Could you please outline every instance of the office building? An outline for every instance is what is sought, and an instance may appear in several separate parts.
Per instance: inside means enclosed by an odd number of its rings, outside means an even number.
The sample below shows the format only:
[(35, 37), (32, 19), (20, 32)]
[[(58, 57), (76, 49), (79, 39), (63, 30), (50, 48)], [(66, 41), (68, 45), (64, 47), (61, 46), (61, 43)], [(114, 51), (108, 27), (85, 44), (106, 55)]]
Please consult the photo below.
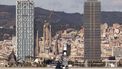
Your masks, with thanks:
[(85, 60), (92, 61), (100, 60), (101, 56), (101, 34), (100, 31), (101, 33), (100, 28), (101, 18), (100, 17), (101, 13), (100, 15), (101, 11), (101, 5), (100, 1), (96, 0), (87, 0), (86, 2), (85, 0), (84, 9), (84, 56)]

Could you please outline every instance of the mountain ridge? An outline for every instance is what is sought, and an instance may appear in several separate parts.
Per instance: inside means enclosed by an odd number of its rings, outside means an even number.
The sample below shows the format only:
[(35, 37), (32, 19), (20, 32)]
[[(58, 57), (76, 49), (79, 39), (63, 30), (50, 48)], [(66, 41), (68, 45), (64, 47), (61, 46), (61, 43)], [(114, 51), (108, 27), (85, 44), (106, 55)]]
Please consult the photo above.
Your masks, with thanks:
[[(52, 26), (52, 32), (54, 33), (59, 30), (64, 29), (65, 29), (65, 26), (69, 27), (73, 27), (74, 28), (79, 29), (82, 24), (83, 26), (83, 14), (77, 13), (70, 13), (60, 12), (54, 11), (54, 13), (51, 18), (50, 21), (50, 22)], [(15, 26), (16, 20), (16, 9), (15, 5), (0, 5), (0, 27), (9, 28), (11, 26)], [(38, 33), (42, 35), (42, 33), (41, 33), (43, 28), (44, 20), (47, 20), (49, 15), (51, 12), (51, 11), (44, 9), (43, 9), (39, 7), (35, 7), (35, 17), (34, 22), (35, 20), (35, 25), (36, 29), (40, 32)], [(122, 12), (108, 12), (102, 11), (101, 14), (101, 20), (102, 22), (100, 23), (108, 23), (108, 25), (112, 25), (113, 23), (117, 23), (122, 24)]]

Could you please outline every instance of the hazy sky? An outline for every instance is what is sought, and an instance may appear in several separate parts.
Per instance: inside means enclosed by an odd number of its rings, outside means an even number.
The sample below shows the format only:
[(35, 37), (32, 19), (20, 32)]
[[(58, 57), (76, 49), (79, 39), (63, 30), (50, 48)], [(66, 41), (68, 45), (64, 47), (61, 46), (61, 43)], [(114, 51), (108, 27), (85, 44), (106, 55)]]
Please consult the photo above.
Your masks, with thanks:
[[(63, 11), (69, 13), (73, 13), (77, 12), (82, 13), (83, 11), (83, 4), (85, 0), (34, 0), (36, 6), (39, 7), (46, 9), (48, 9), (58, 11)], [(101, 0), (102, 6), (102, 11), (122, 11), (122, 0)], [(16, 4), (16, 0), (0, 0), (0, 4), (15, 5)]]

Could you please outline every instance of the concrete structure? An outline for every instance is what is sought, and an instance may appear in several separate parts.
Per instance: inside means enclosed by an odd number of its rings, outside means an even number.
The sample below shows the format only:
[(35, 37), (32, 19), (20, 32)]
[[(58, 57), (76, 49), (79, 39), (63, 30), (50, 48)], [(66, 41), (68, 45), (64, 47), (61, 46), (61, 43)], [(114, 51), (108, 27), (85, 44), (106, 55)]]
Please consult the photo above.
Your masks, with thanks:
[(111, 56), (114, 56), (118, 58), (122, 58), (122, 48), (120, 47), (112, 47), (112, 51), (113, 55)]
[(38, 29), (36, 33), (35, 44), (35, 56), (38, 57), (40, 52), (39, 40), (39, 36), (38, 33), (39, 35), (38, 31)]
[(45, 23), (43, 27), (43, 31), (44, 43), (44, 47), (42, 47), (42, 51), (48, 54), (50, 52), (51, 46), (51, 24), (50, 26), (49, 22), (45, 21)]
[(105, 61), (105, 67), (118, 67), (117, 62), (118, 64), (119, 60), (103, 60), (104, 63)]
[(16, 42), (17, 46), (16, 44), (17, 48), (17, 57), (20, 59), (24, 60), (25, 58), (25, 57), (29, 56), (34, 57), (34, 2), (30, 0), (19, 0), (17, 1), (16, 2), (16, 40), (17, 44)]
[(97, 0), (88, 0), (85, 2), (84, 9), (84, 56), (85, 60), (91, 61), (95, 61), (100, 59), (101, 57), (101, 34), (100, 31), (101, 33), (100, 28), (100, 23), (101, 23), (100, 19), (101, 21), (100, 17), (101, 9), (101, 5), (99, 1)]

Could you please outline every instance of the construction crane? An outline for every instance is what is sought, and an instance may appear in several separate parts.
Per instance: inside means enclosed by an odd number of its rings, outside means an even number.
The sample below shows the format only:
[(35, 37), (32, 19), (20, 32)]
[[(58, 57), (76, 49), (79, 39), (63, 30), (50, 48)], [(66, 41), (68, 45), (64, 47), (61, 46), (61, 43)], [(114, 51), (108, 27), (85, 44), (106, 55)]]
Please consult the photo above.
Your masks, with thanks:
[(43, 52), (47, 53), (48, 55), (51, 50), (51, 39), (52, 41), (51, 34), (51, 28), (50, 21), (53, 14), (53, 11), (51, 11), (51, 12), (47, 18), (48, 19), (44, 21), (43, 31), (44, 43)]

